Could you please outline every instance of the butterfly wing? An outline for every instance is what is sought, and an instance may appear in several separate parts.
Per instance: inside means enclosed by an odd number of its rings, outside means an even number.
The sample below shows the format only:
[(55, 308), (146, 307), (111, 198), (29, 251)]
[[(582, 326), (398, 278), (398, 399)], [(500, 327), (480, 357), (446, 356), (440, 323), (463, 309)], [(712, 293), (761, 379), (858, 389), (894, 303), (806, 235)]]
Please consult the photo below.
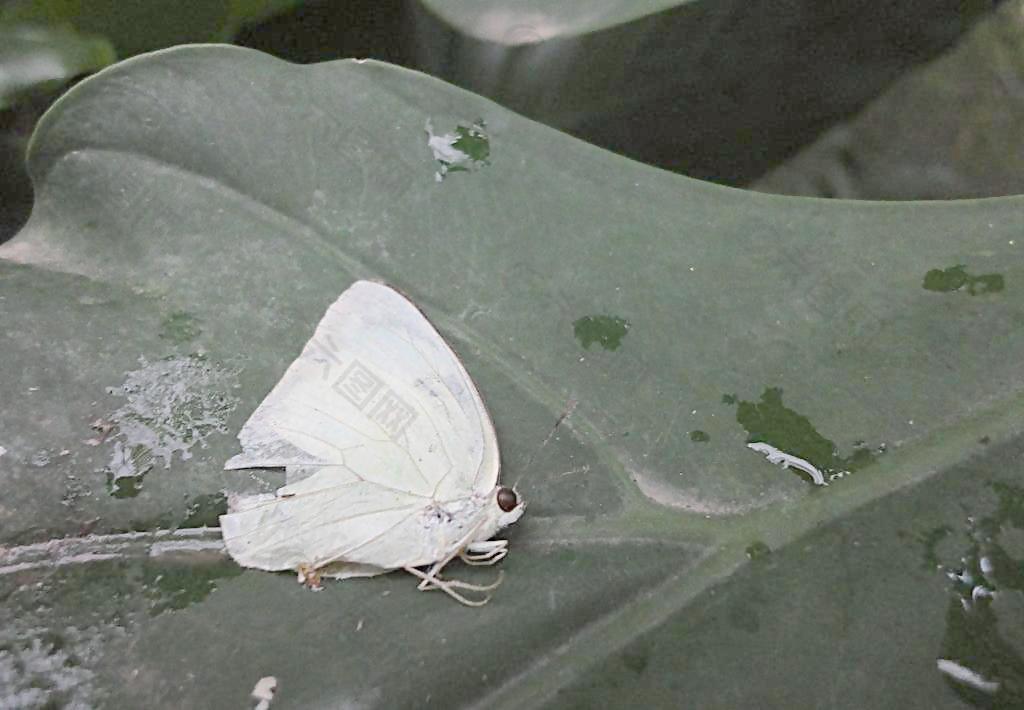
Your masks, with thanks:
[(428, 564), (444, 556), (446, 540), (434, 534), (424, 513), (430, 509), (430, 500), (363, 480), (343, 467), (328, 466), (299, 482), (279, 489), (277, 493), (235, 497), (230, 500), (230, 512), (221, 517), (222, 534), (230, 555), (243, 566), (269, 570), (297, 569), (304, 565), (316, 569), (329, 565), (335, 569), (329, 576), (367, 576), (400, 567)]
[(398, 562), (431, 554), (432, 544), (400, 554), (395, 549), (424, 537), (413, 518), (435, 502), (443, 503), (490, 491), (497, 482), (499, 457), (495, 433), (482, 399), (458, 358), (422, 313), (401, 294), (381, 284), (361, 280), (345, 291), (328, 310), (302, 352), (238, 434), (244, 452), (228, 461), (226, 468), (283, 467), (306, 476), (278, 491), (276, 496), (239, 498), (232, 512), (222, 518), (225, 539), (233, 556), (245, 566), (276, 569), (341, 560), (385, 567), (404, 566)]

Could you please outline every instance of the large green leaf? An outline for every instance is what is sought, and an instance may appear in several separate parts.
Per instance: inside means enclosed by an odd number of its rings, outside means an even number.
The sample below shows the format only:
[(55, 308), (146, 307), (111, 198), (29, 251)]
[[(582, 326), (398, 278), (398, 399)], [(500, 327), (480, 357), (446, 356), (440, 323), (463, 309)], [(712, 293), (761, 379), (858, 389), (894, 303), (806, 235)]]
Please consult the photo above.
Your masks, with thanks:
[[(0, 251), (0, 398), (2, 590), (0, 669), (16, 680), (7, 695), (146, 707), (223, 707), (243, 703), (257, 678), (273, 674), (282, 682), (275, 706), (531, 706), (641, 697), (647, 706), (869, 706), (878, 677), (897, 672), (909, 702), (956, 706), (969, 690), (938, 673), (936, 659), (952, 660), (1001, 685), (994, 699), (1009, 706), (1018, 696), (1024, 546), (1019, 461), (1024, 307), (1019, 198), (949, 203), (882, 204), (783, 198), (713, 186), (637, 164), (572, 139), (439, 81), (383, 64), (349, 61), (300, 67), (235, 47), (175, 49), (123, 62), (77, 85), (42, 118), (29, 153), (37, 201), (29, 225)], [(356, 278), (384, 278), (412, 296), (459, 351), (490, 405), (502, 443), (505, 481), (518, 481), (530, 509), (511, 532), (506, 582), (483, 610), (417, 591), (405, 574), (333, 584), (320, 594), (307, 593), (290, 576), (241, 571), (221, 556), (216, 534), (196, 527), (215, 519), (221, 491), (249, 478), (220, 468), (238, 448), (233, 435), (298, 352), (328, 304)], [(824, 488), (746, 448), (758, 440), (814, 462), (832, 481)], [(454, 136), (475, 159), (443, 170), (427, 143), (427, 127)], [(998, 596), (971, 599), (943, 573), (967, 566)], [(899, 622), (899, 655), (886, 645)]]

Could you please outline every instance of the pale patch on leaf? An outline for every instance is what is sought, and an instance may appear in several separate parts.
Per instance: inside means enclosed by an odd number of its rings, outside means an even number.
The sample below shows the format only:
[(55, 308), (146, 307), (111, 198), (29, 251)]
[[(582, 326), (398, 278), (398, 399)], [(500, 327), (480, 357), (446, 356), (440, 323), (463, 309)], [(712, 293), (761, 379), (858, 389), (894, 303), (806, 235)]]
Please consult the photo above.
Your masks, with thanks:
[(828, 484), (822, 472), (808, 461), (794, 455), (784, 452), (769, 444), (761, 442), (747, 443), (748, 448), (766, 456), (770, 463), (780, 465), (784, 468), (795, 468), (808, 474), (816, 485), (827, 486)]
[(278, 685), (277, 677), (271, 676), (266, 676), (258, 680), (251, 693), (251, 698), (258, 702), (254, 710), (268, 710), (274, 698)]
[(958, 682), (988, 694), (995, 694), (1001, 685), (997, 682), (988, 680), (976, 672), (954, 661), (946, 659), (937, 659), (936, 663), (939, 671)]
[(183, 461), (191, 458), (191, 449), (195, 446), (205, 447), (208, 437), (216, 432), (224, 433), (227, 418), (237, 405), (237, 398), (227, 393), (235, 382), (237, 372), (197, 355), (174, 357), (151, 363), (140, 357), (141, 368), (128, 373), (121, 387), (107, 389), (109, 393), (123, 396), (128, 401), (107, 418), (117, 426), (117, 433), (110, 438), (113, 442), (108, 470), (114, 480), (143, 476), (159, 462), (168, 469), (177, 453)]

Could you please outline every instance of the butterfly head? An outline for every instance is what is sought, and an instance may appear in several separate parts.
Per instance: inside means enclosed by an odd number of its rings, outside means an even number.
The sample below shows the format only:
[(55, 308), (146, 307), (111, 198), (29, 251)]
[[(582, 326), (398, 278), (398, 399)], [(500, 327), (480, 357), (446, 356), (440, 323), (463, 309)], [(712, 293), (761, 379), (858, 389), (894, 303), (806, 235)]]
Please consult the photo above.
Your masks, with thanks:
[(518, 495), (514, 488), (500, 486), (495, 489), (495, 503), (499, 511), (497, 521), (499, 529), (515, 523), (522, 515), (525, 509), (526, 505), (525, 501)]

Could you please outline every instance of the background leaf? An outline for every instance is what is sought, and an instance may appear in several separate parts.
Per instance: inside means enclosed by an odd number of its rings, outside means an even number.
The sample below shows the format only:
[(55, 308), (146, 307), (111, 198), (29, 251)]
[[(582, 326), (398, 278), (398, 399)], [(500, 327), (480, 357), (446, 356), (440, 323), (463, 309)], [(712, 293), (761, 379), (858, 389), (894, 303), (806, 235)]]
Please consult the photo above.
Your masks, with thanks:
[(600, 0), (583, 3), (551, 3), (544, 0), (418, 0), (412, 3), (416, 68), (490, 98), (517, 112), (623, 155), (697, 178), (733, 185), (746, 185), (809, 143), (832, 124), (854, 113), (904, 72), (946, 49), (977, 19), (996, 5), (988, 1), (919, 0), (894, 3), (861, 0), (837, 4), (798, 0), (781, 3), (753, 3), (742, 0), (697, 1), (687, 0)]
[(934, 61), (900, 79), (853, 118), (829, 129), (813, 144), (751, 185), (766, 192), (860, 199), (945, 199), (1018, 194), (1024, 189), (1020, 123), (1023, 110), (1020, 86), (1024, 72), (1024, 2), (1011, 0), (977, 24), (957, 46)]
[(97, 34), (109, 38), (120, 56), (127, 57), (144, 52), (183, 43), (226, 41), (232, 38), (244, 22), (257, 21), (294, 5), (297, 0), (138, 0), (7, 0), (0, 10), (0, 23), (30, 22), (57, 25), (71, 25), (80, 31)]
[(8, 0), (0, 4), (0, 192), (3, 196), (3, 208), (0, 212), (0, 243), (6, 241), (26, 222), (32, 203), (31, 187), (24, 168), (25, 146), (34, 122), (70, 82), (124, 57), (174, 44), (233, 40), (246, 23), (254, 23), (297, 4), (296, 0), (234, 0), (187, 2), (156, 0), (89, 0)]
[(116, 57), (112, 45), (101, 37), (78, 34), (67, 27), (24, 24), (12, 25), (0, 25), (0, 110), (8, 108), (30, 91), (42, 91), (63, 85), (72, 78), (93, 72), (115, 61)]

